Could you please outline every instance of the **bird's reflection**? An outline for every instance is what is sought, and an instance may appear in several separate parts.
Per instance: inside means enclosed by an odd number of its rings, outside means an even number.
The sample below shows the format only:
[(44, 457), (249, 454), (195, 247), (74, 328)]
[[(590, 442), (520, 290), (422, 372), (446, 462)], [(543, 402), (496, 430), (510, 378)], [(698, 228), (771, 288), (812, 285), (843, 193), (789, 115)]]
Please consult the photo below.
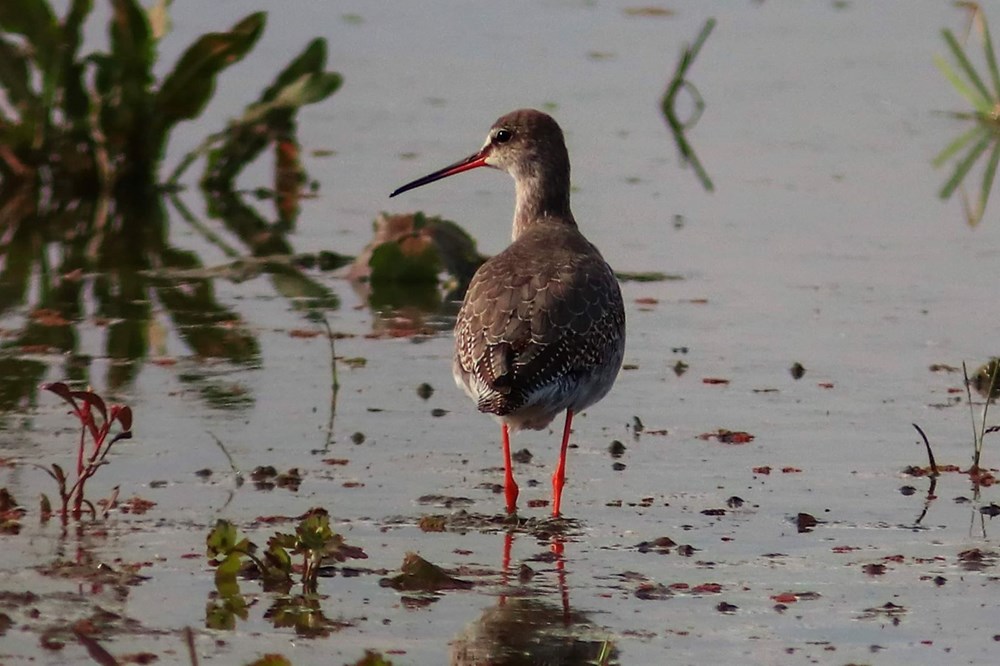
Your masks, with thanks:
[(552, 536), (548, 551), (534, 559), (539, 563), (552, 564), (559, 596), (559, 603), (552, 602), (552, 589), (547, 589), (545, 571), (536, 576), (528, 566), (522, 565), (518, 574), (511, 574), (511, 553), (515, 537), (514, 531), (503, 535), (501, 594), (496, 605), (488, 608), (453, 641), (450, 662), (453, 666), (545, 666), (592, 664), (604, 666), (617, 663), (617, 652), (601, 628), (592, 623), (584, 612), (571, 609), (563, 536)]

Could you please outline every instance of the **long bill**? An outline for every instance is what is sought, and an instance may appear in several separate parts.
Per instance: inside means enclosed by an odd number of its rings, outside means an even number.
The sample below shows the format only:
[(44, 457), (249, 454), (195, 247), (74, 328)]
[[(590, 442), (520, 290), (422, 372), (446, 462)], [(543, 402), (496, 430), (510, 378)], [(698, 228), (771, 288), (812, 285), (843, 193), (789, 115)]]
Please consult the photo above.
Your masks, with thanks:
[(489, 166), (486, 162), (488, 156), (488, 152), (486, 148), (460, 161), (427, 175), (413, 181), (398, 188), (390, 194), (390, 198), (405, 192), (435, 181), (469, 170), (480, 167)]

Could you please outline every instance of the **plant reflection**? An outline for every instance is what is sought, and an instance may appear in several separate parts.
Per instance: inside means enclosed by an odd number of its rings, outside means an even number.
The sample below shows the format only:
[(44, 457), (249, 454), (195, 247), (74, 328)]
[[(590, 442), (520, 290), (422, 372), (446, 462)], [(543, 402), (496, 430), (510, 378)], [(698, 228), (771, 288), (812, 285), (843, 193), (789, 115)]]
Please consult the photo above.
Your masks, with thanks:
[[(715, 26), (715, 19), (709, 18), (693, 44), (684, 48), (676, 69), (661, 102), (661, 109), (673, 136), (683, 162), (692, 166), (699, 181), (708, 192), (714, 191), (714, 184), (698, 158), (693, 148), (687, 141), (685, 133), (697, 123), (705, 107), (704, 102), (696, 87), (686, 79), (687, 70), (691, 67), (701, 48)], [(685, 122), (680, 120), (676, 109), (677, 95), (681, 90), (685, 90), (692, 96), (695, 105), (694, 114)]]
[[(326, 40), (314, 40), (282, 70), (243, 115), (183, 160), (168, 184), (176, 190), (176, 178), (197, 156), (208, 155), (205, 183), (209, 211), (245, 248), (224, 247), (233, 264), (221, 270), (207, 267), (197, 252), (177, 247), (170, 239), (167, 208), (157, 174), (172, 130), (179, 122), (198, 117), (214, 93), (216, 76), (251, 51), (265, 27), (266, 13), (251, 13), (226, 31), (205, 33), (193, 41), (163, 78), (156, 80), (158, 45), (169, 31), (164, 5), (149, 13), (135, 0), (115, 0), (110, 7), (108, 51), (83, 52), (83, 36), (94, 5), (87, 0), (71, 0), (60, 18), (45, 0), (4, 0), (0, 8), (0, 236), (0, 415), (36, 402), (37, 387), (48, 371), (46, 357), (62, 359), (60, 379), (89, 385), (93, 326), (102, 331), (100, 353), (109, 360), (104, 386), (113, 393), (131, 384), (147, 362), (173, 366), (177, 360), (166, 356), (166, 339), (178, 339), (197, 362), (221, 362), (240, 369), (257, 367), (261, 361), (259, 340), (239, 313), (218, 300), (215, 279), (239, 280), (252, 273), (269, 275), (273, 289), (314, 320), (340, 304), (330, 291), (304, 274), (289, 242), (306, 178), (298, 158), (296, 115), (302, 106), (324, 100), (341, 86), (341, 76), (326, 70)], [(269, 146), (275, 150), (274, 199), (276, 223), (267, 222), (232, 189), (237, 174)], [(209, 404), (232, 409), (253, 403), (245, 389), (212, 378), (220, 373), (200, 368), (177, 375)], [(173, 198), (177, 212), (214, 245), (222, 242)]]
[(592, 623), (585, 612), (571, 610), (564, 555), (564, 538), (560, 535), (552, 536), (549, 551), (537, 559), (554, 564), (559, 604), (544, 599), (547, 593), (541, 582), (536, 583), (534, 576), (521, 574), (518, 587), (508, 588), (511, 549), (515, 533), (506, 532), (504, 538), (501, 578), (504, 589), (496, 606), (489, 608), (453, 641), (450, 663), (454, 666), (510, 666), (595, 664), (601, 666), (617, 663), (617, 651), (609, 641), (600, 637), (603, 631)]
[(198, 358), (224, 360), (243, 367), (259, 364), (260, 345), (238, 313), (217, 301), (212, 277), (196, 253), (169, 245), (166, 216), (161, 199), (144, 198), (137, 202), (118, 199), (109, 215), (101, 219), (97, 204), (81, 203), (75, 214), (53, 219), (40, 218), (31, 205), (8, 209), (3, 225), (6, 242), (0, 245), (0, 316), (5, 319), (5, 335), (0, 347), (4, 367), (0, 409), (13, 410), (22, 399), (33, 398), (47, 367), (27, 355), (58, 354), (68, 359), (62, 374), (72, 381), (89, 382), (80, 329), (87, 321), (104, 329), (103, 352), (110, 360), (105, 381), (108, 391), (117, 391), (134, 380), (143, 364), (162, 351), (151, 348), (158, 329), (171, 329)]

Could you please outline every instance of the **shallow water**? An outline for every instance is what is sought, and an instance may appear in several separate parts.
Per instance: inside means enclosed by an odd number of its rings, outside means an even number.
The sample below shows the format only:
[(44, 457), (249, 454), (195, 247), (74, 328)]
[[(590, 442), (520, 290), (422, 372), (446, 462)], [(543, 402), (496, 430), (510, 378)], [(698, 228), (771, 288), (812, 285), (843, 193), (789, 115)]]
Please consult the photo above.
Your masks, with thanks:
[[(388, 200), (392, 188), (476, 150), (495, 116), (522, 105), (547, 108), (565, 128), (574, 169), (574, 209), (583, 229), (617, 270), (675, 273), (683, 279), (623, 285), (629, 326), (625, 369), (611, 395), (577, 420), (564, 507), (572, 521), (555, 558), (552, 540), (523, 529), (512, 537), (509, 572), (503, 571), (506, 532), (495, 525), (426, 533), (416, 525), (424, 514), (499, 514), (499, 429), (452, 387), (447, 317), (430, 317), (431, 335), (386, 337), (394, 313), (372, 312), (345, 279), (315, 270), (307, 275), (341, 299), (326, 315), (334, 332), (340, 390), (331, 431), (330, 346), (318, 327), (276, 273), (214, 279), (215, 299), (237, 314), (260, 348), (249, 362), (209, 361), (193, 351), (162, 311), (149, 331), (155, 358), (113, 396), (136, 410), (135, 441), (122, 444), (93, 482), (95, 496), (120, 483), (122, 498), (139, 495), (158, 504), (144, 515), (113, 514), (105, 526), (67, 537), (35, 520), (34, 497), (54, 491), (47, 476), (29, 465), (0, 469), (0, 483), (31, 509), (19, 536), (2, 536), (0, 610), (15, 621), (0, 639), (0, 663), (91, 663), (81, 645), (42, 650), (41, 634), (103, 608), (139, 622), (116, 621), (100, 643), (116, 655), (152, 651), (164, 663), (188, 663), (179, 631), (193, 625), (202, 663), (245, 663), (266, 652), (281, 652), (296, 664), (351, 663), (372, 647), (399, 664), (537, 662), (498, 655), (500, 636), (528, 636), (529, 651), (554, 663), (582, 663), (602, 641), (613, 641), (618, 663), (887, 664), (993, 663), (997, 660), (995, 527), (978, 509), (999, 499), (991, 486), (976, 500), (966, 475), (944, 474), (921, 521), (929, 480), (901, 474), (927, 458), (911, 423), (924, 427), (939, 462), (968, 467), (973, 444), (960, 372), (931, 372), (931, 364), (976, 367), (997, 352), (992, 287), (1000, 276), (1000, 225), (995, 206), (975, 229), (964, 224), (960, 203), (936, 198), (949, 172), (929, 163), (962, 127), (936, 112), (965, 105), (930, 60), (944, 49), (939, 30), (964, 28), (964, 15), (942, 3), (679, 3), (671, 16), (631, 16), (629, 3), (303, 3), (279, 12), (267, 3), (232, 2), (174, 6), (175, 31), (162, 50), (166, 58), (209, 27), (226, 26), (258, 6), (272, 11), (264, 38), (247, 60), (220, 79), (219, 98), (202, 120), (178, 131), (171, 153), (178, 158), (257, 93), (274, 70), (315, 34), (329, 38), (331, 68), (345, 75), (345, 87), (326, 103), (303, 111), (300, 138), (305, 148), (337, 151), (306, 163), (321, 195), (305, 202), (290, 241), (296, 252), (361, 252), (377, 213), (421, 210), (460, 222), (491, 255), (509, 239), (513, 187), (499, 173), (471, 173)], [(218, 517), (229, 518), (260, 543), (277, 528), (252, 524), (260, 516), (297, 516), (313, 506), (326, 506), (346, 540), (368, 552), (358, 575), (320, 579), (323, 613), (350, 624), (324, 638), (304, 638), (263, 618), (274, 598), (248, 580), (241, 587), (257, 601), (233, 631), (205, 630), (205, 606), (215, 582), (203, 556), (205, 535)], [(657, 105), (681, 49), (711, 15), (719, 22), (689, 74), (707, 106), (688, 137), (716, 185), (708, 194), (680, 161)], [(75, 432), (55, 396), (40, 393), (0, 416), (0, 457), (44, 464), (68, 460)], [(414, 601), (378, 583), (410, 550), (478, 585)], [(518, 434), (535, 458), (517, 466), (523, 516), (544, 519), (548, 487), (558, 433)], [(84, 554), (114, 567), (142, 561), (146, 580), (126, 589), (40, 574), (36, 567)], [(237, 488), (216, 436), (243, 471), (267, 464), (303, 472), (300, 490)], [(105, 324), (88, 311), (76, 327), (92, 385), (100, 392), (114, 364), (104, 351)], [(224, 252), (172, 212), (171, 240), (213, 266), (229, 262)], [(45, 364), (48, 381), (65, 378), (66, 357), (5, 350)], [(753, 441), (738, 446), (698, 437), (722, 428), (751, 433)], [(638, 552), (637, 544), (666, 536), (694, 551)], [(201, 194), (192, 186), (180, 198), (209, 226)], [(246, 188), (270, 181), (266, 163), (243, 177)], [(0, 329), (13, 330), (27, 314), (28, 306), (0, 318)], [(809, 533), (796, 530), (800, 511), (823, 521)], [(419, 500), (434, 495), (468, 500), (448, 507)], [(30, 604), (8, 595), (28, 590), (44, 595)], [(515, 574), (523, 561), (536, 572), (525, 584)], [(985, 465), (995, 467), (995, 444), (987, 437)], [(606, 451), (613, 439), (627, 446), (618, 460)], [(216, 224), (212, 229), (239, 248), (235, 233)], [(436, 389), (426, 401), (416, 391), (422, 381)], [(797, 361), (807, 370), (797, 381), (789, 371)]]

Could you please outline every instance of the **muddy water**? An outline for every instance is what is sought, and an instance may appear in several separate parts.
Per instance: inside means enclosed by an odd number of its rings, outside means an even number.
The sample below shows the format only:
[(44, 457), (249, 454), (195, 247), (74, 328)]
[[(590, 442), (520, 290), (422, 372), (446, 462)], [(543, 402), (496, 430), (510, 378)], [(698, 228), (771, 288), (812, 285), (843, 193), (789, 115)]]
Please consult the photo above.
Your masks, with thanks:
[[(928, 479), (903, 476), (905, 466), (927, 464), (911, 422), (925, 428), (940, 463), (969, 466), (973, 440), (960, 372), (929, 370), (932, 364), (977, 366), (997, 351), (993, 286), (1000, 277), (1000, 224), (995, 207), (974, 230), (965, 225), (958, 201), (940, 202), (935, 194), (948, 175), (929, 161), (962, 128), (934, 112), (964, 105), (933, 65), (941, 28), (961, 29), (965, 16), (941, 3), (681, 3), (667, 16), (629, 14), (627, 3), (546, 2), (540, 5), (320, 3), (272, 14), (260, 48), (220, 81), (220, 99), (204, 120), (177, 132), (178, 157), (257, 92), (270, 71), (315, 34), (330, 39), (330, 66), (346, 76), (343, 91), (301, 118), (303, 145), (337, 151), (307, 163), (321, 196), (306, 203), (290, 241), (297, 251), (361, 252), (377, 212), (422, 210), (458, 221), (492, 254), (507, 243), (513, 191), (505, 176), (475, 172), (387, 201), (393, 187), (472, 152), (496, 115), (521, 105), (547, 108), (565, 128), (573, 162), (576, 218), (617, 270), (666, 272), (683, 279), (625, 285), (629, 331), (626, 365), (613, 393), (576, 422), (561, 536), (533, 523), (508, 532), (488, 519), (500, 513), (498, 429), (452, 386), (447, 317), (428, 314), (418, 336), (383, 336), (387, 328), (414, 325), (396, 312), (372, 312), (346, 281), (322, 272), (310, 275), (342, 302), (325, 313), (337, 339), (339, 393), (331, 427), (331, 348), (317, 327), (268, 274), (213, 281), (217, 299), (239, 314), (260, 345), (253, 363), (204, 362), (163, 316), (155, 356), (115, 397), (136, 409), (136, 441), (124, 444), (94, 482), (96, 495), (118, 484), (125, 499), (137, 495), (158, 503), (146, 515), (116, 514), (104, 526), (67, 536), (28, 517), (19, 536), (3, 536), (1, 611), (15, 621), (0, 639), (0, 663), (92, 663), (72, 639), (61, 651), (40, 648), (42, 633), (103, 609), (119, 615), (101, 641), (115, 655), (151, 651), (164, 663), (187, 663), (179, 630), (192, 625), (203, 663), (242, 664), (266, 652), (280, 652), (297, 664), (351, 663), (372, 647), (399, 664), (480, 663), (587, 663), (610, 640), (619, 664), (996, 663), (996, 526), (978, 510), (999, 498), (991, 486), (976, 497), (966, 475), (944, 474), (928, 502)], [(233, 520), (261, 544), (274, 529), (252, 522), (260, 516), (293, 516), (324, 505), (345, 537), (369, 554), (353, 574), (320, 579), (323, 614), (348, 625), (321, 638), (303, 638), (263, 617), (274, 599), (249, 580), (241, 585), (253, 604), (231, 632), (204, 629), (213, 578), (202, 557), (206, 532), (219, 516)], [(681, 164), (657, 104), (682, 47), (711, 15), (719, 22), (689, 75), (707, 106), (689, 138), (716, 186), (709, 194)], [(42, 463), (65, 461), (73, 436), (61, 404), (42, 394), (28, 406), (2, 415), (0, 456)], [(410, 550), (476, 584), (472, 590), (409, 596), (379, 585)], [(514, 443), (535, 455), (516, 469), (524, 502), (547, 499), (557, 433), (520, 434)], [(37, 567), (82, 557), (114, 566), (140, 562), (145, 581), (123, 586), (41, 573)], [(255, 5), (233, 2), (175, 8), (174, 49), (208, 26), (228, 25)], [(298, 491), (238, 486), (214, 435), (244, 472), (265, 464), (302, 470)], [(1, 483), (29, 507), (52, 482), (33, 467), (0, 468)], [(102, 351), (103, 325), (89, 317), (78, 328), (95, 390), (112, 365)], [(172, 239), (211, 266), (229, 259), (178, 217), (171, 220)], [(416, 524), (426, 513), (453, 516), (452, 529), (423, 533)], [(747, 432), (753, 440), (739, 445), (700, 437), (722, 429)], [(36, 592), (43, 620), (30, 619), (13, 593)], [(63, 378), (64, 359), (42, 355), (50, 380)], [(678, 544), (661, 552), (636, 546), (662, 536)], [(181, 198), (200, 217), (206, 206), (193, 188)], [(821, 521), (810, 532), (797, 529), (800, 512)], [(245, 176), (249, 188), (268, 178), (266, 166)], [(522, 505), (524, 518), (544, 519), (546, 508)], [(996, 467), (996, 444), (988, 438), (984, 464)], [(614, 439), (626, 446), (619, 459), (607, 452)], [(537, 658), (504, 657), (504, 645)], [(424, 381), (436, 390), (425, 400), (416, 390)], [(522, 562), (535, 573), (518, 579)]]

